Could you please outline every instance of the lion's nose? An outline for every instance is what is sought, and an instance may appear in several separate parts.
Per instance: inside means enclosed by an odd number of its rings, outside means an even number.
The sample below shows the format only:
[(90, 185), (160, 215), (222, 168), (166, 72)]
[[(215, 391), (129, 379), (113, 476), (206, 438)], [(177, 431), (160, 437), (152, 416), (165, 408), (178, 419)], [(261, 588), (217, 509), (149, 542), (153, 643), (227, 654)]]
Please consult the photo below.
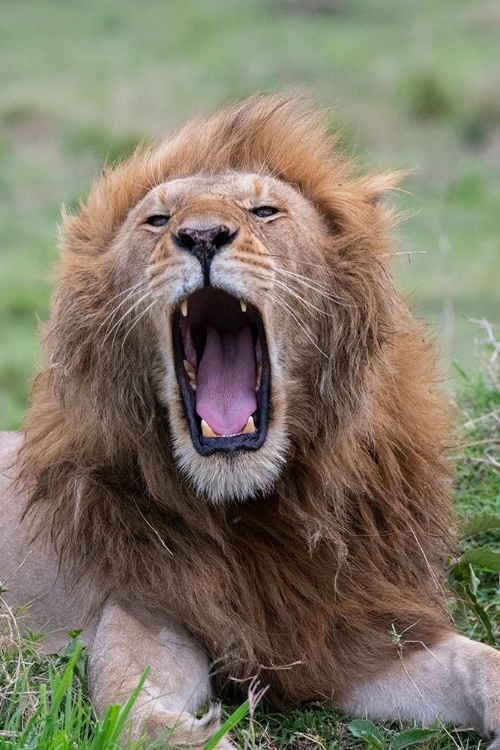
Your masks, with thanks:
[(209, 284), (210, 265), (216, 253), (232, 242), (237, 235), (237, 231), (231, 232), (230, 228), (225, 225), (219, 225), (204, 229), (201, 229), (185, 226), (178, 229), (176, 235), (174, 235), (177, 246), (193, 254), (199, 261), (202, 267), (205, 279), (205, 283)]

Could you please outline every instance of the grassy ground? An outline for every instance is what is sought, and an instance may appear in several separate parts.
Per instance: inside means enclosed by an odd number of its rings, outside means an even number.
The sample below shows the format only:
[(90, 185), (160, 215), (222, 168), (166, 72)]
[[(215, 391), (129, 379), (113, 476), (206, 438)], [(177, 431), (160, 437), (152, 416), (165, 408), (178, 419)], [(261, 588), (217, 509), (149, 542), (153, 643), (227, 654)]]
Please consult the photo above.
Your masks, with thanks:
[[(448, 362), (451, 355), (468, 369), (473, 370), (475, 326), (466, 319), (485, 317), (498, 322), (500, 159), (500, 105), (498, 47), (500, 16), (496, 0), (422, 0), (418, 3), (359, 0), (223, 0), (212, 3), (202, 0), (149, 0), (145, 2), (101, 0), (15, 0), (0, 0), (0, 418), (0, 428), (18, 428), (23, 413), (37, 347), (37, 317), (46, 318), (60, 204), (74, 208), (103, 164), (126, 154), (139, 139), (154, 137), (198, 111), (213, 108), (226, 101), (258, 91), (291, 87), (306, 91), (328, 106), (334, 105), (331, 126), (341, 130), (344, 145), (359, 158), (360, 168), (415, 168), (398, 200), (409, 217), (401, 230), (397, 248), (419, 253), (398, 259), (395, 270), (417, 314), (432, 319)], [(299, 5), (324, 12), (293, 12)]]
[[(463, 380), (458, 410), (463, 426), (460, 437), (461, 447), (456, 451), (458, 508), (460, 513), (461, 556), (449, 561), (450, 603), (458, 626), (466, 635), (500, 646), (500, 553), (486, 558), (488, 548), (500, 546), (500, 464), (497, 457), (500, 438), (500, 384), (497, 371), (474, 381)], [(125, 724), (126, 709), (112, 708), (105, 718), (97, 721), (88, 702), (83, 654), (69, 649), (69, 655), (61, 657), (41, 657), (36, 650), (36, 638), (19, 639), (14, 618), (0, 598), (0, 622), (5, 636), (0, 636), (0, 750), (20, 750), (25, 747), (40, 750), (113, 750)], [(431, 735), (408, 734), (411, 728), (395, 725), (373, 726), (354, 723), (325, 706), (314, 705), (282, 715), (259, 705), (251, 718), (244, 718), (232, 733), (239, 746), (251, 750), (327, 750), (361, 748), (384, 750), (400, 750), (419, 739), (430, 750), (462, 750), (479, 747), (478, 738), (472, 733), (436, 727)], [(154, 745), (145, 741), (135, 745), (136, 750), (153, 750)], [(228, 719), (234, 708), (226, 707), (223, 716)]]

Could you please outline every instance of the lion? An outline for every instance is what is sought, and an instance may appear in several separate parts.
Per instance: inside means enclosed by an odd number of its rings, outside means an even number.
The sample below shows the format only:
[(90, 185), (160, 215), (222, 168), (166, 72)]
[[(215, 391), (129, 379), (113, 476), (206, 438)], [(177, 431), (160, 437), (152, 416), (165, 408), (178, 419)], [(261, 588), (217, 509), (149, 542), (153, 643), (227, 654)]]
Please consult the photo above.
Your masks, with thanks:
[[(500, 653), (457, 634), (451, 622), (442, 585), (444, 558), (453, 545), (449, 462), (445, 454), (451, 438), (448, 402), (438, 389), (433, 350), (395, 290), (390, 272), (392, 214), (381, 197), (397, 183), (397, 174), (359, 176), (328, 135), (324, 115), (295, 97), (261, 96), (194, 120), (160, 145), (140, 148), (127, 162), (105, 170), (76, 215), (64, 215), (57, 288), (43, 336), (44, 362), (35, 382), (22, 435), (4, 435), (0, 574), (12, 605), (33, 602), (25, 615), (27, 626), (47, 632), (46, 649), (62, 648), (66, 629), (83, 627), (89, 654), (89, 688), (97, 711), (128, 698), (148, 665), (151, 669), (132, 713), (135, 730), (200, 749), (219, 724), (216, 703), (199, 719), (195, 714), (214, 696), (244, 694), (256, 676), (271, 704), (281, 709), (321, 699), (352, 716), (471, 726), (500, 749)], [(227, 737), (218, 748), (232, 747)]]

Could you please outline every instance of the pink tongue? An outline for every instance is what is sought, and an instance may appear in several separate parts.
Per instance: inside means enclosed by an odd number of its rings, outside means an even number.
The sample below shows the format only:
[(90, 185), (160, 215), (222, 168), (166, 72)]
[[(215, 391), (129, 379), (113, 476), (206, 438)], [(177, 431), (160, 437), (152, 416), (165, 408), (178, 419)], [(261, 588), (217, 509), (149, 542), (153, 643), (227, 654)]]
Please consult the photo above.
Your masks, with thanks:
[(250, 416), (255, 412), (257, 407), (255, 391), (256, 373), (254, 346), (251, 330), (249, 325), (237, 334), (227, 332), (220, 335), (214, 328), (208, 327), (205, 348), (197, 372), (196, 409), (199, 416), (219, 435), (233, 435), (242, 432)]

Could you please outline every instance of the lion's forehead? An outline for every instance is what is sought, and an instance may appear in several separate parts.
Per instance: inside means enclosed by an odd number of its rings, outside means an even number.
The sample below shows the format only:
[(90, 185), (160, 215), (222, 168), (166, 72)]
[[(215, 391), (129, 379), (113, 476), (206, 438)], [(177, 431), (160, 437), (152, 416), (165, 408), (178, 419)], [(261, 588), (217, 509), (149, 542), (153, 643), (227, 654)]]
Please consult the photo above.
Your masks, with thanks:
[(175, 205), (206, 195), (221, 196), (242, 204), (250, 204), (256, 201), (261, 202), (275, 198), (288, 199), (294, 191), (292, 187), (272, 176), (253, 173), (235, 172), (213, 175), (195, 175), (166, 181), (157, 186), (150, 192), (149, 197), (158, 205)]

